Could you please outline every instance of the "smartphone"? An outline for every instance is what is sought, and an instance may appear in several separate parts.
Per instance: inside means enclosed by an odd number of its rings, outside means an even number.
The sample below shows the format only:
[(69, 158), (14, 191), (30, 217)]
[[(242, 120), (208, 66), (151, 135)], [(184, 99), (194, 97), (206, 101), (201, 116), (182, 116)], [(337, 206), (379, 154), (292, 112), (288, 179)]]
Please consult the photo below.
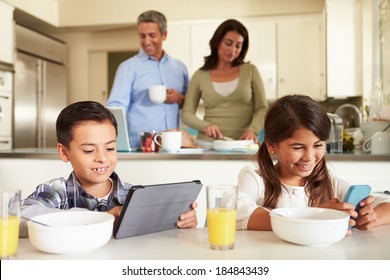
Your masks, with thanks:
[(371, 191), (371, 187), (368, 185), (352, 185), (348, 190), (346, 195), (344, 201), (354, 205), (355, 206), (355, 210), (359, 210), (359, 204), (361, 201), (369, 196)]

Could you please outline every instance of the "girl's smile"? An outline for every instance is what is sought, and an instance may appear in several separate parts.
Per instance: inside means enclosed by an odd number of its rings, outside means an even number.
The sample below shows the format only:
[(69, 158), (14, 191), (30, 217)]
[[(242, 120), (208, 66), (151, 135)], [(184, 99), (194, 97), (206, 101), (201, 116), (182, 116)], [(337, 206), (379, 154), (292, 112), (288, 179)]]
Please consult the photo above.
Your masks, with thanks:
[(267, 144), (269, 151), (276, 153), (278, 161), (278, 166), (280, 177), (280, 181), (288, 185), (303, 186), (306, 182), (305, 178), (311, 174), (315, 167), (325, 154), (325, 142), (322, 141), (309, 130), (305, 128), (300, 128), (294, 132), (293, 136), (280, 142), (278, 145)]

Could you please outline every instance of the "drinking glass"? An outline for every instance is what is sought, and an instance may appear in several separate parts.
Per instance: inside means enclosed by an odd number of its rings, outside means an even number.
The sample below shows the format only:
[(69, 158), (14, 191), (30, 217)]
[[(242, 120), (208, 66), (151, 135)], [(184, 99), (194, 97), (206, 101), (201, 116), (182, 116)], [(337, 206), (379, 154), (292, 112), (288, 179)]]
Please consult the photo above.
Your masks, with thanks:
[(335, 125), (331, 127), (331, 129), (329, 139), (330, 149), (330, 153), (342, 153), (343, 151), (343, 142), (344, 130), (344, 126), (342, 125)]
[(21, 190), (17, 189), (9, 189), (1, 188), (0, 191), (0, 254), (1, 260), (11, 259), (15, 259), (17, 254), (19, 232), (20, 216), (20, 206)]
[(208, 240), (210, 248), (218, 250), (228, 250), (234, 248), (236, 227), (237, 205), (237, 186), (233, 185), (209, 185), (206, 187), (207, 205)]

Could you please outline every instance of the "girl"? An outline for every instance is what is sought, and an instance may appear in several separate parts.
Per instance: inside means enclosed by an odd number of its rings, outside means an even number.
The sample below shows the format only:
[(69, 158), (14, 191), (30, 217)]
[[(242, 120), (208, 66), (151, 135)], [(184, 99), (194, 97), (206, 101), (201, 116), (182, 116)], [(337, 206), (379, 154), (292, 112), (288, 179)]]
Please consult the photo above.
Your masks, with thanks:
[[(345, 211), (351, 216), (350, 225), (362, 230), (366, 230), (380, 225), (390, 223), (390, 199), (376, 199), (371, 195), (360, 203), (361, 209), (356, 213), (353, 205), (342, 201), (350, 185), (346, 182), (333, 177), (327, 169), (325, 160), (326, 142), (328, 138), (331, 126), (329, 118), (323, 108), (308, 96), (296, 95), (291, 95), (280, 98), (270, 108), (265, 117), (265, 130), (264, 141), (261, 145), (257, 155), (259, 170), (248, 167), (243, 168), (240, 172), (238, 178), (239, 195), (237, 225), (237, 229), (264, 230), (272, 230), (268, 212), (258, 207), (258, 204), (268, 208), (289, 207), (317, 207), (330, 208)], [(273, 164), (272, 154), (277, 163)]]

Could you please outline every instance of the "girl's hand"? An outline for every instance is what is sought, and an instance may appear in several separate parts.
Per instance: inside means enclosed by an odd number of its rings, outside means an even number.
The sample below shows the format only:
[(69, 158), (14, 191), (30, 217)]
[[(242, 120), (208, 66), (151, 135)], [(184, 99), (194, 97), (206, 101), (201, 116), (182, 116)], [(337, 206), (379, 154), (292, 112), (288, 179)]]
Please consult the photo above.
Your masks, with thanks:
[(241, 136), (240, 140), (253, 140), (257, 145), (258, 141), (258, 136), (253, 132), (248, 130)]
[(374, 227), (378, 225), (378, 219), (377, 214), (371, 204), (375, 199), (373, 196), (370, 196), (365, 199), (359, 203), (360, 208), (358, 211), (358, 216), (356, 219), (356, 223), (355, 227), (358, 229), (363, 230), (367, 230)]
[(216, 139), (224, 137), (218, 126), (214, 124), (210, 124), (212, 125), (208, 125), (205, 129), (205, 134), (210, 137)]

